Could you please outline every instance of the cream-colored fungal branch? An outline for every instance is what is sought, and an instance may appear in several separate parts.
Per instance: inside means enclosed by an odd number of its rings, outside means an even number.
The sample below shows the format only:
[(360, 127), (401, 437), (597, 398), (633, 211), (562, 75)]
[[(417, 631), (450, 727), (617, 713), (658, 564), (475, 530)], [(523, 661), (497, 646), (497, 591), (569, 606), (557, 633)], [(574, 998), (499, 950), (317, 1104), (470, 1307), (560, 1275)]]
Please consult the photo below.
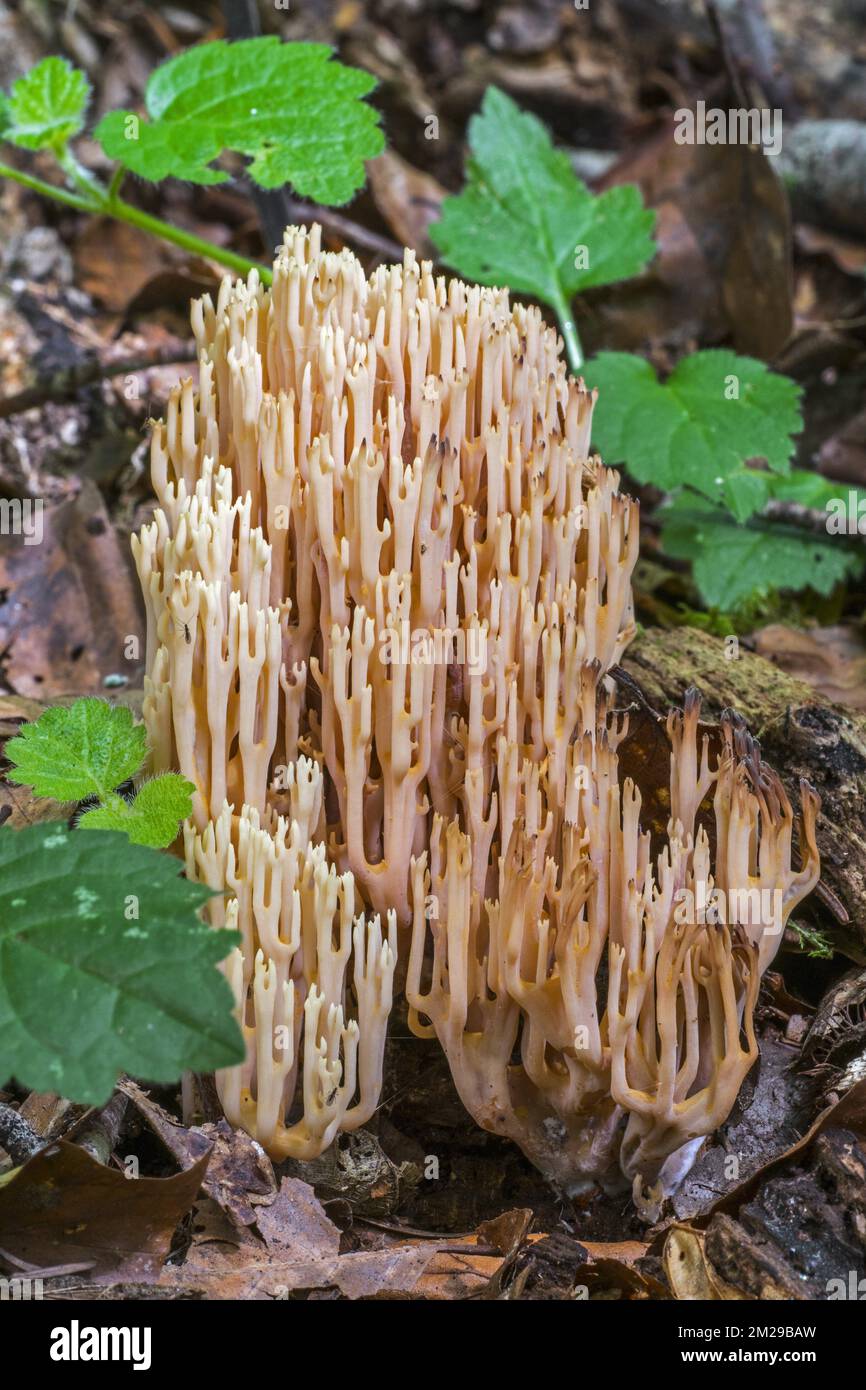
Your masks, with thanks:
[(378, 269), (368, 281), (351, 253), (322, 254), (316, 227), (309, 234), (290, 228), (275, 263), (273, 287), (225, 281), (215, 305), (207, 296), (192, 309), (199, 354), (199, 385), (180, 384), (152, 440), (152, 476), (161, 506), (134, 546), (148, 611), (146, 718), (157, 767), (178, 767), (196, 786), (194, 817), (200, 830), (228, 802), (281, 810), (285, 770), (301, 752), (322, 760), (328, 778), (327, 839), (339, 868), (350, 869), (367, 904), (408, 924), (410, 859), (428, 842), (431, 814), (460, 819), (476, 845), (476, 889), (482, 890), (498, 807), (499, 744), (548, 765), (551, 787), (562, 802), (568, 744), (585, 719), (599, 673), (618, 659), (633, 630), (630, 578), (639, 545), (636, 505), (618, 494), (618, 477), (587, 454), (593, 396), (568, 376), (555, 335), (536, 308), (511, 307), (506, 293), (437, 278), (408, 251), (403, 265)]
[(152, 478), (160, 506), (133, 544), (147, 609), (146, 720), (156, 769), (178, 768), (196, 787), (186, 846), (190, 871), (225, 891), (245, 943), (228, 967), (250, 1048), (245, 1066), (219, 1078), (225, 1111), (276, 1153), (313, 1154), (376, 1105), (396, 931), (403, 928), (413, 1028), (444, 1046), (461, 1096), (481, 1125), (512, 1137), (540, 1167), (571, 1187), (622, 1173), (637, 1186), (675, 1184), (703, 1136), (723, 1121), (755, 1056), (753, 1013), (759, 978), (777, 949), (787, 915), (817, 878), (813, 793), (804, 790), (799, 872), (793, 869), (793, 811), (736, 720), (725, 721), (720, 751), (698, 741), (696, 703), (671, 720), (670, 826), (661, 849), (639, 825), (640, 795), (617, 771), (625, 724), (608, 710), (605, 677), (635, 630), (630, 583), (638, 548), (638, 508), (588, 448), (594, 395), (567, 374), (558, 338), (537, 309), (510, 304), (507, 292), (447, 281), (407, 251), (403, 264), (365, 273), (350, 252), (324, 253), (318, 228), (287, 230), (268, 289), (253, 275), (192, 306), (199, 380), (180, 383), (152, 437)]
[(356, 916), (352, 873), (339, 874), (327, 861), (324, 844), (312, 842), (322, 810), (322, 773), (315, 764), (302, 757), (291, 770), (289, 819), (246, 806), (235, 816), (229, 803), (201, 833), (188, 823), (184, 834), (187, 874), (224, 893), (210, 905), (212, 923), (239, 930), (243, 942), (229, 957), (226, 973), (234, 991), (238, 1018), (248, 1046), (244, 1064), (216, 1074), (217, 1087), (227, 1118), (257, 1138), (273, 1158), (314, 1158), (340, 1133), (357, 1128), (372, 1116), (381, 1092), (383, 1059), (397, 949), (395, 913), (389, 913), (385, 935), (378, 914), (366, 923), (363, 913)]
[[(793, 815), (783, 789), (733, 715), (722, 720), (723, 749), (712, 763), (707, 738), (697, 750), (699, 702), (692, 696), (683, 714), (671, 716), (671, 815), (664, 844), (654, 852), (639, 823), (641, 796), (629, 778), (619, 787), (616, 750), (626, 727), (602, 720), (594, 739), (587, 734), (569, 747), (565, 814), (556, 819), (537, 767), (523, 763), (516, 815), (507, 850), (499, 859), (497, 893), (485, 901), (472, 891), (472, 839), (455, 824), (436, 820), (429, 850), (413, 861), (413, 931), (407, 988), (413, 1030), (440, 1038), (463, 1102), (483, 1127), (513, 1138), (537, 1165), (575, 1192), (590, 1181), (614, 1182), (618, 1169), (632, 1182), (638, 1201), (647, 1187), (670, 1193), (688, 1169), (702, 1138), (723, 1123), (757, 1054), (753, 1017), (761, 974), (776, 954), (789, 913), (817, 882), (816, 795), (802, 786), (801, 870), (791, 867)], [(712, 812), (702, 819), (697, 812), (712, 791)], [(708, 828), (716, 846), (714, 873)]]

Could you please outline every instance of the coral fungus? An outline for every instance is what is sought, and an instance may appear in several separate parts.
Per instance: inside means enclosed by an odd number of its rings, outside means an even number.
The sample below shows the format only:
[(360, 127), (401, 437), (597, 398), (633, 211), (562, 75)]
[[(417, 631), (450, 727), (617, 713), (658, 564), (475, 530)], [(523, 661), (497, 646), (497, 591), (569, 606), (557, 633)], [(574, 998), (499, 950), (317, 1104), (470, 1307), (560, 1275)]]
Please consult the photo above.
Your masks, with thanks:
[[(752, 1016), (760, 977), (778, 946), (786, 915), (817, 879), (813, 793), (804, 790), (803, 868), (792, 870), (792, 811), (783, 791), (735, 720), (726, 719), (718, 754), (698, 738), (698, 705), (671, 719), (671, 811), (666, 843), (654, 852), (639, 824), (640, 796), (629, 780), (619, 787), (617, 751), (626, 723), (609, 711), (605, 677), (634, 632), (630, 578), (638, 552), (638, 508), (588, 447), (594, 395), (568, 376), (557, 337), (537, 309), (511, 305), (507, 293), (438, 278), (412, 255), (367, 277), (351, 253), (322, 253), (319, 230), (288, 229), (267, 289), (252, 275), (193, 306), (200, 381), (180, 384), (152, 438), (152, 476), (160, 507), (133, 545), (149, 614), (145, 718), (157, 768), (177, 767), (197, 789), (186, 841), (189, 870), (234, 897), (244, 944), (228, 968), (250, 1045), (247, 1065), (219, 1079), (225, 1110), (277, 1154), (311, 1155), (372, 1112), (381, 1086), (382, 1048), (398, 927), (409, 950), (407, 990), (414, 1029), (441, 1042), (463, 1101), (480, 1125), (514, 1139), (540, 1168), (571, 1188), (621, 1172), (635, 1184), (675, 1185), (701, 1138), (723, 1121), (756, 1054)], [(303, 1070), (303, 1116), (289, 1123), (297, 1069)], [(770, 923), (761, 914), (764, 893), (778, 894)], [(278, 1027), (292, 1045), (275, 1050)]]

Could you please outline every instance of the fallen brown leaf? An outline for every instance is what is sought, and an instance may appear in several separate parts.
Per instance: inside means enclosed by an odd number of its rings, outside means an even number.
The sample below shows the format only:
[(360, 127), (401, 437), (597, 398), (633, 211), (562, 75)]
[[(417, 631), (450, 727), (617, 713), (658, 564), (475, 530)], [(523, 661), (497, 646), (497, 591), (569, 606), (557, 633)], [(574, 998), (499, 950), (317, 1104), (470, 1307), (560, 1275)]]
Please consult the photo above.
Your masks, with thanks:
[(798, 248), (808, 254), (824, 254), (830, 257), (838, 268), (846, 274), (853, 276), (862, 276), (866, 270), (866, 245), (859, 241), (855, 241), (838, 235), (831, 231), (802, 223), (796, 227), (795, 238)]
[(207, 1154), (186, 1171), (167, 1178), (128, 1178), (116, 1169), (105, 1167), (76, 1145), (60, 1139), (36, 1153), (0, 1190), (0, 1249), (35, 1269), (73, 1263), (90, 1266), (89, 1278), (98, 1283), (127, 1279), (147, 1283), (158, 1279), (177, 1224), (191, 1208), (207, 1169)]
[[(185, 307), (192, 295), (212, 287), (213, 276), (204, 264), (131, 225), (106, 218), (94, 218), (87, 222), (75, 245), (76, 280), (84, 290), (111, 312), (125, 314), (143, 305), (174, 303)], [(123, 267), (123, 274), (118, 274), (118, 266)]]
[[(503, 1263), (503, 1257), (498, 1255), (476, 1254), (470, 1250), (465, 1252), (438, 1250), (434, 1247), (430, 1253), (431, 1258), (424, 1272), (415, 1285), (415, 1295), (434, 1301), (460, 1300), (470, 1297), (476, 1298), (487, 1288), (498, 1273)], [(477, 1236), (461, 1241), (461, 1245), (471, 1245), (477, 1242)]]
[(31, 1092), (21, 1105), (20, 1113), (37, 1135), (47, 1140), (60, 1136), (60, 1132), (68, 1129), (75, 1120), (85, 1113), (83, 1108), (54, 1093), (46, 1092)]
[(5, 781), (0, 781), (0, 824), (13, 829), (19, 829), (29, 825), (65, 819), (69, 810), (69, 806), (64, 806), (50, 799), (35, 797), (29, 788), (21, 786), (15, 786)]
[(287, 1298), (294, 1291), (336, 1288), (349, 1299), (412, 1296), (435, 1252), (433, 1246), (408, 1243), (392, 1244), (378, 1250), (339, 1255), (340, 1232), (329, 1219), (310, 1186), (298, 1179), (283, 1178), (279, 1194), (271, 1204), (257, 1208), (257, 1225), (262, 1237), (259, 1241), (250, 1229), (230, 1241), (210, 1228), (195, 1239), (183, 1263), (166, 1267), (160, 1279), (161, 1286), (202, 1292), (206, 1298), (259, 1300)]
[(802, 630), (778, 622), (758, 630), (754, 635), (755, 650), (790, 675), (809, 684), (827, 699), (860, 710), (866, 710), (866, 649), (860, 629), (852, 624)]
[(389, 150), (370, 162), (367, 166), (371, 189), (375, 203), (399, 242), (415, 250), (424, 259), (435, 258), (436, 250), (428, 235), (430, 223), (438, 219), (445, 190), (432, 176), (412, 166), (393, 151)]
[(711, 341), (729, 333), (737, 350), (770, 359), (788, 338), (792, 324), (790, 225), (787, 196), (764, 152), (742, 145), (677, 145), (672, 123), (610, 169), (600, 182), (601, 189), (632, 180), (640, 185), (646, 201), (657, 210), (658, 251), (647, 276), (622, 290), (593, 292), (590, 298), (597, 323), (589, 325), (588, 346), (642, 347), (648, 341), (673, 340), (692, 350), (696, 341)]
[(263, 1201), (273, 1199), (277, 1189), (272, 1164), (259, 1144), (243, 1131), (233, 1130), (226, 1120), (187, 1128), (180, 1124), (129, 1078), (122, 1078), (117, 1087), (129, 1099), (181, 1168), (188, 1169), (207, 1152), (210, 1156), (207, 1173), (202, 1185), (203, 1191), (240, 1226), (253, 1225), (262, 1209), (250, 1203), (251, 1194)]
[(71, 690), (81, 694), (102, 692), (104, 676), (119, 672), (131, 678), (144, 660), (126, 660), (125, 647), (127, 637), (141, 637), (143, 626), (139, 593), (125, 545), (114, 529), (95, 484), (85, 480), (77, 496), (44, 508), (42, 544), (25, 546), (23, 536), (0, 536), (0, 649), (3, 653), (6, 682), (20, 695), (50, 700)]
[(705, 1234), (684, 1225), (676, 1225), (669, 1230), (664, 1246), (663, 1261), (667, 1277), (676, 1299), (683, 1300), (735, 1301), (744, 1299), (745, 1295), (722, 1280), (708, 1260), (705, 1251)]

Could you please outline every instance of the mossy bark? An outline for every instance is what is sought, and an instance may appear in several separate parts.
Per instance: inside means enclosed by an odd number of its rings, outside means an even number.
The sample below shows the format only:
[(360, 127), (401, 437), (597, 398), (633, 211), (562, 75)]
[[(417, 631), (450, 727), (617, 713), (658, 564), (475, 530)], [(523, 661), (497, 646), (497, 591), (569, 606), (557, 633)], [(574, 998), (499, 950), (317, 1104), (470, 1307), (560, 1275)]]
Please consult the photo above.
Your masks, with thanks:
[(697, 629), (684, 627), (672, 630), (648, 629), (640, 633), (625, 654), (620, 669), (620, 704), (628, 696), (631, 683), (658, 714), (663, 716), (673, 705), (681, 705), (686, 690), (693, 685), (703, 695), (703, 717), (714, 719), (727, 707), (743, 716), (752, 734), (759, 739), (764, 757), (782, 778), (796, 808), (799, 778), (807, 778), (823, 799), (816, 832), (822, 861), (822, 881), (810, 902), (837, 949), (858, 963), (866, 964), (866, 717), (827, 701), (811, 687), (783, 673), (769, 661), (740, 648), (729, 656), (730, 645)]

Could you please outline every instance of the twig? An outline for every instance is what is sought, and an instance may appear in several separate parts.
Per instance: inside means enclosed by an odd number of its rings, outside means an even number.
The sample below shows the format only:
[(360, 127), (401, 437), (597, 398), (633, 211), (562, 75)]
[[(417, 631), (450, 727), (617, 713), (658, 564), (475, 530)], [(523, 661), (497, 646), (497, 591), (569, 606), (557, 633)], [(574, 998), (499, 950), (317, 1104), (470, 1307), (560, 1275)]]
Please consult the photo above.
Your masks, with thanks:
[(770, 520), (782, 522), (827, 538), (829, 533), (827, 527), (828, 516), (827, 512), (791, 501), (781, 500), (770, 500), (764, 508), (763, 516)]
[[(750, 517), (742, 525), (752, 531), (772, 531), (779, 526), (787, 526), (792, 534), (807, 532), (825, 539), (837, 539), (854, 541), (863, 544), (866, 540), (866, 536), (858, 531), (845, 532), (839, 537), (834, 537), (827, 527), (828, 513), (818, 508), (811, 508), (793, 501), (781, 499), (770, 499), (761, 510)], [(702, 513), (682, 508), (678, 513), (679, 518), (701, 522), (706, 520)], [(840, 491), (848, 485), (837, 483)], [(665, 556), (665, 563), (671, 565), (671, 561)], [(734, 518), (729, 518), (732, 525)]]
[[(398, 1223), (388, 1222), (365, 1215), (356, 1217), (356, 1224), (368, 1225), (397, 1235), (417, 1237), (431, 1240), (456, 1241), (469, 1238), (474, 1232), (469, 1231), (465, 1233), (437, 1232)], [(478, 1246), (470, 1247), (472, 1253), (480, 1253)]]
[(619, 665), (615, 665), (609, 668), (607, 675), (619, 685), (624, 686), (633, 696), (637, 703), (628, 707), (624, 710), (613, 710), (612, 714), (628, 714), (632, 709), (640, 708), (651, 718), (653, 728), (660, 729), (665, 722), (665, 717), (652, 707), (640, 687), (626, 671)]
[(749, 103), (739, 68), (733, 56), (727, 34), (717, 7), (715, 0), (705, 0), (705, 6), (710, 23), (715, 32), (725, 69), (736, 99), (742, 107), (748, 107)]
[(20, 1259), (0, 1247), (0, 1260), (26, 1277), (45, 1279), (68, 1276), (74, 1273), (85, 1272), (93, 1268), (96, 1261), (81, 1262), (72, 1264), (42, 1267)]
[(0, 1144), (5, 1149), (16, 1165), (22, 1164), (32, 1157), (43, 1145), (44, 1141), (36, 1133), (19, 1111), (4, 1103), (0, 1103)]
[(105, 362), (99, 359), (86, 361), (60, 371), (53, 376), (11, 396), (0, 399), (0, 420), (24, 412), (49, 402), (70, 399), (84, 386), (121, 375), (131, 374), (157, 367), (195, 360), (194, 345), (188, 343), (178, 347), (159, 347), (132, 357), (112, 362)]
[(127, 1096), (118, 1092), (88, 1124), (76, 1138), (77, 1144), (103, 1165), (107, 1164), (119, 1138), (128, 1103)]
[(796, 100), (791, 84), (778, 59), (773, 34), (767, 21), (763, 0), (747, 0), (734, 4), (720, 4), (718, 0), (704, 0), (708, 18), (718, 40), (724, 65), (739, 103), (746, 108), (753, 104), (745, 87), (744, 77), (749, 79), (773, 105), (783, 110), (786, 118), (797, 120), (801, 104)]
[(287, 212), (286, 225), (300, 221), (307, 222), (311, 220), (318, 221), (327, 230), (334, 232), (339, 236), (383, 257), (390, 262), (394, 261), (402, 263), (405, 250), (399, 243), (360, 224), (332, 209), (315, 204), (309, 204), (287, 195), (284, 201)]

